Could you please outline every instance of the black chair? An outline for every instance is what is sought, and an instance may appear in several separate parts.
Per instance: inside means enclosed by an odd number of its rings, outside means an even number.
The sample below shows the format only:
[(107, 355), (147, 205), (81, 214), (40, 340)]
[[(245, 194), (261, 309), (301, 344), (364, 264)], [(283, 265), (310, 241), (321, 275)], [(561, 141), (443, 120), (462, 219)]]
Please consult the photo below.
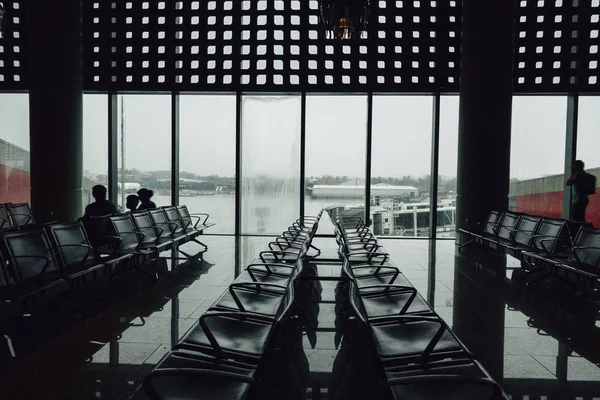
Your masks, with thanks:
[(198, 325), (188, 332), (176, 347), (178, 349), (185, 349), (221, 358), (230, 359), (241, 362), (257, 365), (264, 354), (270, 338), (274, 331), (291, 313), (294, 297), (294, 285), (289, 284), (285, 296), (275, 316), (266, 316), (248, 312), (216, 311), (209, 311), (202, 315)]
[(175, 242), (173, 240), (162, 237), (163, 229), (155, 225), (149, 211), (141, 211), (139, 212), (135, 212), (131, 214), (135, 225), (136, 231), (143, 234), (142, 245), (145, 248), (151, 248), (156, 249), (159, 253), (163, 251), (170, 250)]
[(8, 209), (9, 204), (3, 203), (1, 204), (0, 205), (0, 229), (4, 229), (11, 228), (13, 225), (12, 220), (10, 214), (9, 207)]
[[(204, 244), (195, 238), (203, 232), (193, 228), (192, 219), (190, 218), (185, 219), (181, 217), (177, 207), (173, 206), (163, 207), (164, 212), (166, 215), (169, 223), (172, 227), (172, 235), (182, 235), (186, 237), (185, 242), (194, 242), (201, 246), (201, 250), (197, 253), (201, 255), (208, 250), (208, 247)], [(179, 248), (177, 250), (187, 258), (194, 258), (194, 256)]]
[(149, 400), (221, 399), (241, 400), (245, 399), (252, 384), (256, 382), (254, 378), (256, 371), (254, 366), (197, 353), (181, 350), (169, 353), (145, 378), (141, 388)]
[(410, 315), (397, 315), (369, 318), (357, 290), (350, 295), (350, 303), (359, 321), (361, 321), (372, 337), (376, 352), (384, 366), (411, 364), (417, 363), (423, 365), (429, 362), (447, 358), (460, 357), (473, 358), (470, 353), (440, 317), (436, 316)]
[(34, 225), (36, 223), (28, 203), (18, 203), (14, 204), (9, 202), (8, 208), (11, 218), (13, 225), (19, 227), (30, 225)]
[(179, 216), (183, 223), (187, 224), (189, 230), (195, 230), (202, 234), (204, 230), (215, 225), (215, 223), (208, 223), (209, 214), (205, 213), (195, 213), (191, 214), (188, 209), (186, 205), (176, 206)]
[[(488, 238), (492, 238), (496, 237), (497, 232), (497, 228), (502, 218), (503, 214), (497, 211), (491, 211), (487, 218), (485, 222), (481, 223), (477, 223), (475, 226), (471, 226), (467, 229), (459, 229), (459, 232), (466, 234), (473, 238), (464, 243), (459, 246), (459, 250), (475, 242), (476, 243), (483, 244), (483, 239)], [(470, 221), (467, 220), (467, 225), (470, 225)]]
[(108, 237), (116, 242), (117, 247), (114, 252), (118, 254), (130, 254), (134, 256), (137, 262), (141, 262), (158, 256), (154, 247), (146, 248), (143, 241), (145, 235), (137, 230), (132, 217), (130, 214), (121, 214), (119, 215), (114, 215), (109, 217), (114, 235), (115, 236)]
[(418, 365), (405, 366), (388, 369), (386, 373), (388, 377), (387, 383), (390, 387), (393, 399), (400, 400), (408, 399), (421, 400), (438, 399), (461, 400), (508, 400), (509, 398), (478, 361), (466, 358), (468, 359), (457, 359), (445, 360), (428, 363), (425, 369)]
[(506, 253), (518, 259), (521, 259), (521, 251), (532, 251), (532, 242), (534, 235), (536, 235), (543, 219), (541, 216), (527, 215), (522, 215), (517, 226), (511, 233), (509, 241), (499, 241), (498, 244), (501, 249)]
[(18, 301), (25, 308), (33, 307), (38, 303), (43, 302), (67, 290), (66, 279), (60, 270), (49, 239), (43, 227), (34, 227), (20, 230), (11, 231), (0, 234), (0, 240), (2, 244), (2, 252), (6, 263), (5, 288), (7, 292), (11, 296), (13, 301)]
[(170, 222), (164, 209), (160, 208), (152, 209), (148, 211), (152, 219), (154, 226), (160, 231), (159, 239), (166, 240), (172, 240), (174, 244), (179, 245), (184, 243), (188, 241), (188, 237), (185, 233), (179, 232), (175, 232), (177, 224)]
[(93, 275), (93, 277), (105, 277), (110, 275), (118, 263), (127, 261), (132, 255), (112, 255), (98, 256), (94, 251), (81, 220), (72, 223), (51, 225), (46, 228), (49, 234), (52, 243), (56, 250), (58, 260), (60, 261), (60, 268), (68, 279), (81, 278), (85, 278), (89, 275)]

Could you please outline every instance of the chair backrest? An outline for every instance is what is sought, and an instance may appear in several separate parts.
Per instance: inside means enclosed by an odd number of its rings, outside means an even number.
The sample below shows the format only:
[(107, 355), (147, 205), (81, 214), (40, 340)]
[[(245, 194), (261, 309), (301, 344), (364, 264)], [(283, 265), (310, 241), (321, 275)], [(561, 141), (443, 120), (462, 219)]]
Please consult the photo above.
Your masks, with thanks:
[(133, 219), (130, 214), (120, 214), (122, 215), (111, 216), (109, 217), (116, 236), (121, 237), (120, 243), (123, 249), (134, 249), (138, 247), (141, 243), (141, 235), (138, 235)]
[(14, 226), (23, 226), (36, 224), (28, 203), (19, 203), (15, 204), (9, 203), (8, 207)]
[(529, 215), (522, 215), (520, 220), (516, 228), (516, 232), (514, 235), (514, 242), (527, 246), (529, 246), (532, 239), (532, 236), (536, 234), (539, 226), (543, 218), (539, 216)]
[(186, 226), (186, 222), (185, 224), (180, 217), (176, 206), (171, 206), (169, 207), (164, 207), (163, 209), (167, 216), (169, 223), (173, 224), (174, 230), (173, 228), (173, 233), (179, 233), (183, 231)]
[(572, 251), (569, 258), (574, 261), (579, 261), (583, 264), (594, 267), (600, 267), (600, 229), (597, 229), (586, 226), (582, 226), (579, 230), (575, 238)]
[(511, 240), (511, 234), (516, 228), (518, 224), (521, 217), (521, 214), (510, 212), (505, 212), (502, 218), (497, 232), (497, 236), (502, 239)]
[(180, 219), (182, 222), (183, 226), (189, 226), (189, 227), (193, 226), (191, 214), (190, 214), (188, 209), (186, 205), (180, 205), (182, 206), (177, 206), (176, 208), (179, 214)]
[(151, 217), (155, 227), (162, 229), (159, 235), (160, 238), (167, 238), (171, 236), (173, 232), (173, 227), (170, 222), (163, 208), (158, 208), (156, 209), (152, 209), (148, 211)]
[(13, 226), (12, 220), (10, 214), (10, 212), (8, 208), (8, 204), (0, 204), (0, 229), (4, 229), (9, 228)]
[(5, 254), (9, 264), (8, 272), (16, 283), (37, 279), (43, 279), (44, 274), (52, 273), (58, 271), (57, 265), (51, 245), (50, 241), (45, 231), (42, 227), (34, 227), (36, 228), (12, 231), (0, 235)]
[(561, 219), (543, 218), (539, 226), (536, 234), (532, 238), (530, 245), (541, 250), (545, 249), (550, 253), (557, 253), (564, 249), (564, 243), (560, 242), (566, 239), (567, 235), (566, 221)]
[(101, 245), (107, 244), (108, 240), (106, 237), (113, 234), (112, 225), (109, 218), (111, 216), (109, 215), (98, 217), (91, 217), (86, 215), (80, 219), (84, 227), (90, 241), (93, 247), (95, 248)]
[(57, 250), (56, 253), (62, 265), (67, 267), (73, 265), (79, 264), (83, 262), (87, 259), (94, 259), (91, 244), (84, 227), (81, 221), (72, 222), (72, 223), (62, 224), (55, 224), (47, 227), (51, 239)]
[(138, 231), (144, 234), (142, 241), (144, 243), (155, 243), (159, 236), (160, 229), (156, 229), (156, 227), (148, 210), (131, 214), (136, 226)]
[(499, 222), (502, 215), (500, 212), (496, 211), (491, 211), (487, 219), (483, 229), (483, 232), (491, 235), (496, 235), (496, 231), (495, 229)]

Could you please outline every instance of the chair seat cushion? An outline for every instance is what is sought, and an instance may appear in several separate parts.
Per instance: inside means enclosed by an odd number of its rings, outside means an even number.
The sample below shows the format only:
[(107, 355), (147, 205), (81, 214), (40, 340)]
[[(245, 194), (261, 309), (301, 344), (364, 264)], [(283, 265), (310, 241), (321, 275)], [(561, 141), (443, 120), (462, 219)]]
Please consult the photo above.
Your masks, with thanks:
[[(234, 291), (241, 304), (244, 306), (245, 311), (274, 317), (282, 304), (283, 294), (279, 295), (251, 289), (239, 288), (235, 288)], [(234, 299), (228, 289), (211, 307), (211, 309), (217, 309), (240, 310)]]
[[(394, 323), (383, 325), (373, 325), (372, 328), (375, 343), (378, 353), (382, 357), (404, 357), (420, 355), (427, 347), (440, 327), (439, 323), (427, 321), (420, 321), (416, 322)], [(450, 352), (459, 351), (463, 349), (459, 342), (446, 330), (434, 348), (432, 352)]]
[[(262, 323), (247, 319), (236, 318), (221, 316), (205, 317), (206, 324), (215, 337), (219, 345), (223, 350), (242, 353), (259, 356), (263, 353), (268, 339), (271, 328), (271, 324)], [(211, 347), (210, 343), (200, 325), (198, 325), (185, 337), (182, 343), (194, 345), (198, 346)]]
[[(246, 282), (252, 282), (269, 283), (278, 285), (283, 286), (287, 286), (290, 279), (289, 277), (280, 276), (280, 275), (271, 274), (259, 271), (253, 271), (252, 275), (246, 270), (239, 275), (235, 282), (237, 283)], [(254, 279), (251, 278), (254, 277)]]
[[(381, 316), (399, 315), (400, 311), (404, 308), (411, 296), (410, 292), (397, 292), (390, 291), (390, 293), (386, 295), (376, 296), (363, 296), (362, 301), (368, 317), (371, 318)], [(429, 306), (421, 296), (417, 294), (417, 295), (410, 304), (405, 313), (407, 314), (424, 313), (434, 313)]]

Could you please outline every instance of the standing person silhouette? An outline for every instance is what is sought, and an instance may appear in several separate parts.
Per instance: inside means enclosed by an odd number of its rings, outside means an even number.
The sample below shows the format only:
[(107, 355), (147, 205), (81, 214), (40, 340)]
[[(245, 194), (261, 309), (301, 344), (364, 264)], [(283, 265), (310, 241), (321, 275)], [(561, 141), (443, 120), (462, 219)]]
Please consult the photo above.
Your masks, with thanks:
[(588, 196), (595, 193), (596, 185), (596, 177), (588, 173), (584, 170), (584, 162), (580, 160), (576, 160), (572, 166), (572, 176), (567, 180), (566, 185), (571, 187), (571, 203), (569, 219), (576, 221), (585, 222), (586, 210), (589, 200)]
[(154, 202), (150, 201), (153, 195), (154, 194), (152, 190), (148, 190), (147, 188), (141, 188), (137, 193), (139, 197), (139, 199), (141, 203), (137, 209), (138, 210), (144, 210), (153, 209), (157, 208), (157, 207)]
[(85, 211), (85, 216), (90, 217), (97, 217), (120, 213), (119, 212), (115, 205), (106, 199), (107, 195), (107, 188), (102, 185), (97, 185), (92, 188), (92, 195), (96, 201), (86, 206)]

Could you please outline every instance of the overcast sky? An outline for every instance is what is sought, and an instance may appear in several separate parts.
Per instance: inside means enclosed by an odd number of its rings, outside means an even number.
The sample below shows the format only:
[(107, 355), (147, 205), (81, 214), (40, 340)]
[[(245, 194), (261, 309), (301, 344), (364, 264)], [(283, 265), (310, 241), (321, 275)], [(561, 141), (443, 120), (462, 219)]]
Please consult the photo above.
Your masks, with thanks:
[[(366, 137), (366, 96), (308, 96), (307, 103), (306, 176), (342, 175), (364, 178)], [(375, 96), (373, 111), (373, 176), (422, 176), (430, 173), (432, 97), (428, 96)], [(242, 126), (243, 138), (244, 170), (250, 175), (298, 176), (300, 144), (300, 97), (250, 96), (244, 99)], [(206, 175), (234, 176), (235, 170), (235, 95), (189, 95), (181, 97), (181, 170)], [(566, 96), (515, 97), (513, 104), (513, 128), (511, 156), (511, 176), (522, 179), (563, 172), (566, 117)], [(125, 99), (126, 167), (144, 170), (170, 170), (170, 97), (166, 95), (127, 95)], [(84, 95), (84, 168), (93, 173), (105, 173), (107, 154), (107, 104), (105, 95)], [(28, 115), (27, 94), (0, 94), (0, 138), (28, 150)], [(581, 97), (578, 156), (586, 162), (588, 167), (600, 166), (600, 97)], [(441, 112), (440, 175), (455, 176), (458, 121), (458, 96), (443, 96)]]

